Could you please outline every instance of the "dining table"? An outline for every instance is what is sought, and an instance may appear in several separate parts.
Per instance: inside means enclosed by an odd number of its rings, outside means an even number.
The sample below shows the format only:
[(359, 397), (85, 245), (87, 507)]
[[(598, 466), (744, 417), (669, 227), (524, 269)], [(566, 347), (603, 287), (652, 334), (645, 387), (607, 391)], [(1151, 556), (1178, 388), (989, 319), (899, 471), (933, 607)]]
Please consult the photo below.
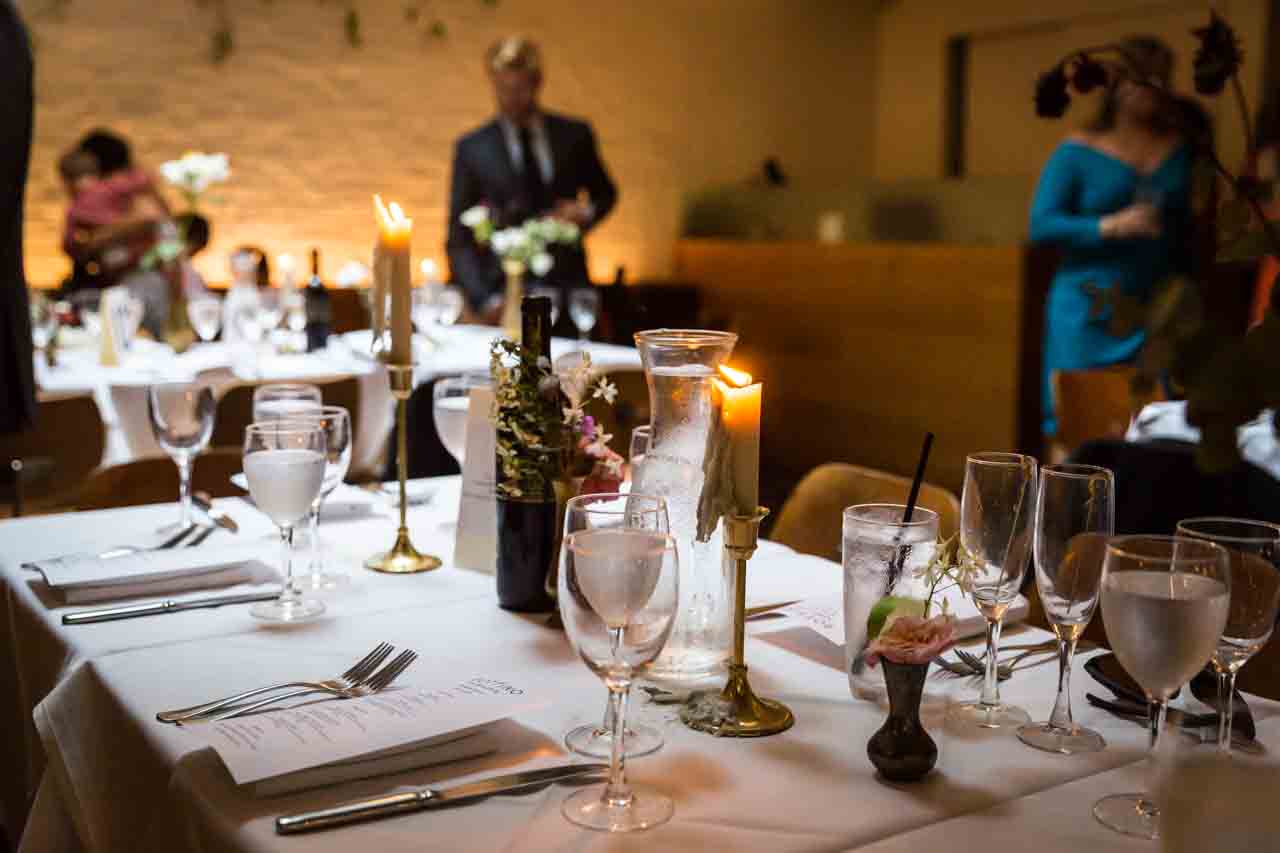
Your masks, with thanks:
[[(880, 778), (866, 755), (867, 740), (887, 719), (884, 705), (851, 696), (842, 647), (797, 620), (764, 618), (747, 622), (746, 658), (755, 692), (787, 703), (796, 725), (778, 736), (747, 739), (719, 738), (686, 728), (667, 692), (635, 689), (628, 718), (659, 729), (666, 743), (657, 753), (626, 761), (628, 777), (667, 792), (676, 803), (673, 820), (649, 831), (626, 835), (597, 834), (568, 823), (559, 810), (569, 788), (561, 786), (297, 836), (277, 835), (275, 818), (417, 786), (449, 784), (570, 761), (561, 739), (572, 727), (599, 721), (607, 693), (546, 614), (518, 614), (498, 608), (494, 576), (453, 566), (452, 552), (461, 483), (457, 477), (427, 480), (429, 499), (410, 507), (407, 524), (416, 546), (443, 559), (442, 569), (409, 576), (365, 571), (363, 560), (395, 538), (394, 508), (376, 495), (366, 511), (324, 520), (327, 561), (351, 580), (328, 597), (323, 618), (285, 628), (257, 622), (243, 604), (83, 625), (63, 625), (69, 607), (25, 563), (71, 552), (93, 552), (145, 538), (178, 513), (174, 503), (0, 521), (0, 580), (6, 601), (0, 612), (0, 721), (8, 770), (2, 779), (5, 825), (21, 851), (490, 851), (704, 850), (917, 852), (921, 850), (1152, 851), (1153, 843), (1117, 835), (1091, 818), (1090, 805), (1101, 795), (1142, 789), (1146, 779), (1147, 726), (1094, 708), (1084, 696), (1099, 689), (1080, 671), (1081, 653), (1071, 687), (1077, 721), (1104, 735), (1104, 751), (1068, 756), (1030, 749), (1010, 731), (955, 731), (944, 721), (948, 705), (977, 694), (977, 681), (932, 668), (921, 718), (940, 750), (936, 769), (918, 784), (896, 784)], [(156, 721), (155, 714), (271, 682), (332, 676), (383, 640), (420, 654), (398, 684), (408, 688), (445, 678), (508, 673), (534, 686), (529, 707), (505, 722), (497, 751), (463, 760), (265, 797), (235, 783), (218, 756), (189, 731)], [(840, 564), (763, 540), (747, 568), (747, 606), (838, 597), (844, 584)], [(275, 562), (279, 546), (272, 524), (244, 498), (224, 498), (215, 505), (238, 522), (239, 532), (217, 531), (200, 548), (260, 545), (263, 561)], [(1058, 676), (1052, 654), (1021, 664), (1001, 687), (1002, 697), (1043, 719), (1052, 704)], [(1242, 755), (1236, 761), (1269, 766), (1280, 745), (1280, 703), (1249, 696), (1262, 756)], [(1043, 642), (1049, 633), (1023, 624), (1006, 629), (1005, 643)], [(1174, 737), (1190, 754), (1215, 748)]]
[[(217, 397), (233, 384), (249, 382), (321, 382), (355, 377), (359, 384), (357, 421), (363, 425), (353, 447), (352, 470), (363, 472), (378, 471), (394, 421), (394, 406), (384, 365), (372, 355), (372, 333), (366, 329), (331, 336), (326, 347), (310, 352), (293, 352), (265, 343), (252, 352), (235, 351), (221, 342), (197, 343), (178, 354), (169, 345), (146, 338), (134, 338), (118, 364), (102, 366), (97, 339), (77, 328), (61, 333), (66, 343), (58, 348), (55, 366), (49, 367), (41, 353), (35, 358), (35, 378), (42, 395), (93, 394), (104, 424), (107, 439), (101, 464), (108, 465), (164, 454), (152, 435), (146, 408), (146, 389), (156, 382), (198, 380), (211, 384)], [(491, 326), (460, 324), (434, 329), (430, 335), (414, 334), (415, 388), (445, 376), (489, 371), (490, 343), (504, 333)], [(552, 342), (553, 358), (578, 349), (588, 353), (599, 371), (641, 370), (640, 356), (633, 347), (556, 337)]]

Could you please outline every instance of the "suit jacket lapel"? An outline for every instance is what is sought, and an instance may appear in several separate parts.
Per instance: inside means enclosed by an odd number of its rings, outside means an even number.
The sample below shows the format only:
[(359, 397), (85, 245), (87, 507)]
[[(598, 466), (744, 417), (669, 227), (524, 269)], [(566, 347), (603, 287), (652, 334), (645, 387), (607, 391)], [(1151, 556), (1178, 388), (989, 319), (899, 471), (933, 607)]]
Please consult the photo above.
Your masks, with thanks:
[(499, 121), (495, 120), (489, 126), (485, 136), (490, 158), (497, 168), (495, 174), (499, 183), (505, 190), (503, 195), (509, 197), (517, 192), (519, 188), (519, 176), (512, 161), (510, 151), (507, 145), (505, 135)]

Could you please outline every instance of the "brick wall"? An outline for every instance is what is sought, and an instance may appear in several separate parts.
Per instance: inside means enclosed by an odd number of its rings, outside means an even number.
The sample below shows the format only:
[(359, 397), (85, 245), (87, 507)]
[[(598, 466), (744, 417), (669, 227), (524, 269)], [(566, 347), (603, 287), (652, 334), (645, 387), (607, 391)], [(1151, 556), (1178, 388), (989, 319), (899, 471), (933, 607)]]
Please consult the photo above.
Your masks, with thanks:
[(542, 41), (547, 64), (546, 105), (593, 121), (607, 162), (621, 188), (621, 205), (590, 240), (594, 276), (610, 279), (615, 264), (626, 264), (631, 278), (668, 274), (684, 196), (700, 187), (752, 175), (765, 156), (778, 155), (798, 186), (820, 186), (868, 173), (871, 163), (875, 3), (870, 0), (502, 0), (495, 8), (476, 0), (433, 0), (432, 6), (450, 27), (447, 38), (434, 40), (405, 23), (402, 0), (356, 0), (364, 19), (364, 47), (349, 48), (342, 37), (342, 4), (331, 0), (227, 0), (235, 13), (237, 53), (221, 67), (207, 61), (211, 11), (194, 0), (97, 0), (69, 3), (61, 14), (51, 14), (49, 0), (18, 0), (36, 37), (37, 127), (28, 197), (27, 251), (31, 282), (55, 284), (68, 267), (57, 246), (65, 203), (55, 170), (58, 155), (91, 126), (110, 126), (130, 137), (140, 162), (152, 168), (190, 148), (229, 153), (234, 174), (208, 211), (214, 223), (214, 244), (198, 263), (209, 278), (223, 279), (227, 249), (245, 242), (302, 256), (311, 244), (323, 248), (327, 277), (350, 257), (366, 261), (372, 237), (370, 196), (375, 190), (400, 201), (416, 220), (415, 254), (441, 260), (451, 140), (490, 117), (492, 107), (480, 59), (486, 46), (501, 33), (522, 32)]

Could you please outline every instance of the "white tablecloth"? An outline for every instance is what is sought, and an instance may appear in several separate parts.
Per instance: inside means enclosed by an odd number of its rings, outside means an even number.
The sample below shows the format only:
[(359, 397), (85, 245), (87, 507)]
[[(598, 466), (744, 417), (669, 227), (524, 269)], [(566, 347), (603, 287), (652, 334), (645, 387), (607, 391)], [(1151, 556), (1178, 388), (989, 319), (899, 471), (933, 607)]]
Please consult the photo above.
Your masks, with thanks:
[[(627, 763), (632, 779), (660, 786), (676, 799), (676, 818), (668, 825), (631, 838), (604, 837), (571, 827), (558, 812), (563, 788), (297, 838), (279, 838), (272, 830), (275, 816), (403, 786), (457, 779), (510, 766), (561, 761), (559, 739), (570, 727), (599, 718), (605, 691), (556, 633), (539, 621), (497, 609), (491, 577), (450, 568), (419, 576), (389, 577), (358, 570), (358, 561), (393, 538), (390, 516), (331, 524), (325, 534), (334, 558), (356, 573), (358, 583), (317, 623), (286, 630), (264, 628), (238, 606), (65, 629), (57, 606), (19, 565), (21, 561), (79, 548), (106, 547), (153, 528), (177, 509), (164, 506), (0, 522), (0, 557), (7, 600), (2, 681), (7, 755), (19, 756), (26, 769), (8, 780), (38, 794), (22, 850), (454, 850), (664, 849), (837, 850), (894, 843), (917, 834), (949, 849), (979, 849), (990, 822), (1003, 822), (1000, 838), (1021, 849), (1044, 844), (1050, 818), (1070, 828), (1071, 849), (1124, 850), (1131, 845), (1091, 821), (1087, 806), (1097, 794), (1133, 788), (1123, 769), (1144, 755), (1144, 728), (1099, 712), (1083, 702), (1089, 679), (1075, 679), (1076, 719), (1104, 733), (1110, 747), (1097, 755), (1065, 757), (1029, 750), (1007, 732), (978, 737), (946, 731), (937, 705), (924, 718), (940, 749), (939, 769), (922, 785), (898, 786), (879, 782), (865, 755), (865, 743), (885, 717), (882, 708), (850, 698), (839, 648), (801, 628), (782, 630), (768, 620), (751, 623), (748, 661), (757, 691), (785, 700), (798, 716), (795, 728), (777, 737), (742, 741), (716, 739), (683, 728), (674, 707), (633, 701), (635, 716), (662, 729), (668, 743), (659, 753)], [(195, 751), (182, 733), (154, 721), (153, 713), (284, 677), (333, 675), (381, 639), (419, 650), (423, 656), (404, 681), (496, 669), (522, 671), (546, 689), (547, 707), (518, 719), (528, 735), (500, 756), (274, 798), (254, 799), (237, 790), (214, 756)], [(833, 592), (841, 586), (839, 566), (764, 542), (749, 569), (749, 599), (757, 603)], [(433, 504), (412, 510), (409, 527), (417, 545), (448, 559), (457, 480)], [(1052, 665), (1026, 670), (1002, 687), (1005, 698), (1044, 715), (1051, 705), (1055, 674)], [(266, 522), (240, 500), (222, 502), (244, 526), (239, 538), (260, 537), (267, 559), (276, 552)], [(1265, 743), (1280, 748), (1280, 704), (1253, 701)], [(974, 695), (972, 682), (931, 675), (954, 698)], [(1023, 639), (1045, 636), (1028, 628)]]
[[(36, 377), (42, 391), (54, 393), (93, 393), (107, 430), (107, 444), (102, 464), (114, 464), (163, 453), (152, 436), (146, 409), (146, 388), (155, 382), (203, 376), (220, 389), (238, 381), (310, 381), (357, 376), (360, 381), (361, 434), (354, 437), (353, 470), (376, 471), (393, 423), (393, 409), (385, 369), (369, 357), (370, 332), (360, 331), (334, 337), (326, 350), (305, 354), (264, 356), (252, 364), (234, 363), (228, 348), (220, 343), (196, 345), (179, 356), (166, 345), (138, 339), (119, 367), (101, 367), (96, 349), (68, 348), (60, 350), (58, 367), (51, 369), (37, 358)], [(438, 346), (431, 346), (420, 335), (416, 340), (415, 384), (420, 385), (441, 376), (488, 370), (490, 343), (501, 331), (485, 326), (457, 326), (438, 333)], [(585, 349), (603, 370), (640, 370), (639, 355), (633, 348), (553, 338), (553, 356), (576, 349)]]

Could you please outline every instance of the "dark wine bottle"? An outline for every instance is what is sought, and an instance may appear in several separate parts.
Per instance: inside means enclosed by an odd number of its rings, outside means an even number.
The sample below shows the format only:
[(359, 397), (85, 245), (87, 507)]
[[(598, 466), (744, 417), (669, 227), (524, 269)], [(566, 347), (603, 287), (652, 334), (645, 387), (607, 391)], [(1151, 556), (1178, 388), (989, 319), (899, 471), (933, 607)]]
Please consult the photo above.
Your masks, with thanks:
[(308, 352), (324, 349), (327, 345), (332, 323), (332, 313), (331, 298), (320, 276), (319, 249), (312, 249), (311, 254), (312, 274), (305, 292), (306, 335)]
[[(505, 609), (522, 612), (543, 612), (554, 609), (555, 603), (548, 593), (548, 580), (552, 565), (558, 558), (558, 533), (555, 482), (559, 474), (559, 448), (553, 447), (523, 447), (520, 451), (528, 464), (521, 466), (522, 473), (518, 483), (519, 497), (507, 496), (499, 489), (497, 504), (498, 538), (497, 569), (497, 589), (499, 605)], [(544, 357), (549, 365), (551, 334), (551, 300), (546, 297), (526, 297), (522, 303), (522, 374), (531, 377), (538, 376), (537, 363)], [(558, 401), (537, 399), (532, 405), (546, 405), (551, 408), (539, 419), (557, 424)], [(496, 473), (500, 483), (504, 481), (503, 465), (498, 460)]]

